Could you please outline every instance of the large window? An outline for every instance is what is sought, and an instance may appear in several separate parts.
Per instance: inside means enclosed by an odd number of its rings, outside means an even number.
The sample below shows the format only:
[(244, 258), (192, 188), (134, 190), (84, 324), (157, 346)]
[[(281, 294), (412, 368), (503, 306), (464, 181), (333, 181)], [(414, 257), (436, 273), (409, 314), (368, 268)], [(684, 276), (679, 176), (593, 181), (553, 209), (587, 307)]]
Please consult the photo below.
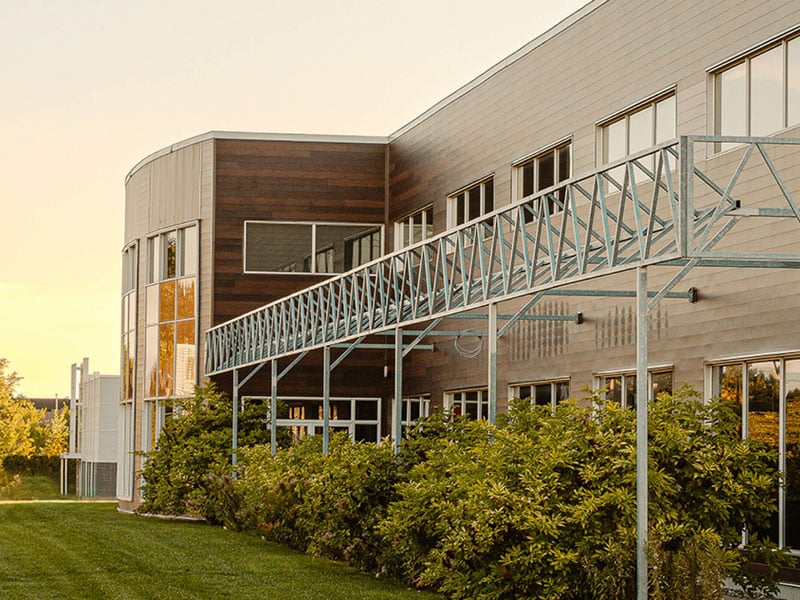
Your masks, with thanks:
[[(637, 377), (634, 371), (599, 375), (596, 379), (596, 387), (605, 391), (605, 399), (618, 403), (625, 408), (636, 409)], [(648, 372), (648, 399), (652, 400), (662, 393), (672, 393), (673, 387), (673, 369), (655, 369)]]
[(138, 246), (134, 244), (127, 247), (123, 252), (122, 278), (123, 282), (122, 289), (121, 326), (121, 401), (133, 400), (135, 391), (136, 334), (137, 328), (137, 282)]
[(538, 406), (547, 406), (554, 408), (559, 403), (568, 399), (570, 389), (568, 380), (557, 380), (532, 383), (523, 383), (510, 386), (510, 396), (515, 398), (530, 399), (531, 403)]
[(473, 389), (445, 392), (445, 408), (451, 411), (454, 416), (466, 416), (472, 419), (484, 419), (488, 418), (489, 411), (488, 400), (488, 388), (478, 388)]
[(409, 396), (402, 398), (402, 429), (404, 433), (411, 427), (415, 425), (418, 419), (428, 417), (430, 409), (430, 394), (423, 394), (421, 395)]
[(475, 219), (494, 210), (493, 178), (488, 178), (448, 196), (447, 215), (448, 228), (456, 227)]
[(196, 381), (196, 278), (198, 266), (198, 247), (197, 226), (192, 226), (166, 231), (148, 240), (149, 284), (146, 289), (145, 331), (145, 398), (162, 398), (191, 395)]
[[(514, 199), (521, 200), (527, 198), (541, 191), (554, 186), (568, 179), (571, 174), (571, 143), (566, 141), (549, 148), (519, 162), (514, 165)], [(548, 209), (551, 214), (561, 209), (565, 198), (565, 189), (560, 189), (552, 198), (548, 198), (547, 203)], [(534, 206), (534, 210), (538, 210), (538, 206)]]
[(782, 40), (736, 61), (715, 72), (716, 114), (715, 128), (718, 135), (765, 136), (800, 123), (800, 36)]
[[(381, 398), (329, 398), (329, 432), (345, 431), (355, 441), (380, 442), (381, 424)], [(288, 432), (288, 439), (296, 441), (310, 435), (322, 435), (324, 431), (324, 406), (322, 397), (282, 397), (279, 402), (276, 426), (279, 430)], [(266, 397), (252, 397), (263, 401)]]
[[(670, 140), (676, 136), (676, 99), (674, 93), (668, 93), (642, 103), (602, 124), (600, 130), (602, 139), (603, 163), (610, 163), (647, 149), (657, 144)], [(621, 186), (624, 175), (624, 168), (614, 169), (611, 175)], [(652, 155), (643, 160), (642, 164), (652, 169), (654, 164)]]
[(331, 224), (246, 221), (244, 225), (244, 271), (248, 273), (342, 273), (380, 256), (382, 252), (382, 226), (375, 224)]
[(732, 403), (740, 415), (742, 436), (767, 444), (777, 450), (778, 462), (775, 466), (785, 474), (783, 484), (775, 493), (778, 510), (768, 527), (754, 532), (763, 537), (767, 536), (780, 546), (800, 547), (800, 450), (800, 356), (775, 356), (775, 357), (740, 360), (711, 365), (711, 394)]
[(421, 210), (413, 213), (395, 222), (395, 250), (400, 250), (408, 246), (432, 237), (433, 233), (433, 207), (429, 206)]

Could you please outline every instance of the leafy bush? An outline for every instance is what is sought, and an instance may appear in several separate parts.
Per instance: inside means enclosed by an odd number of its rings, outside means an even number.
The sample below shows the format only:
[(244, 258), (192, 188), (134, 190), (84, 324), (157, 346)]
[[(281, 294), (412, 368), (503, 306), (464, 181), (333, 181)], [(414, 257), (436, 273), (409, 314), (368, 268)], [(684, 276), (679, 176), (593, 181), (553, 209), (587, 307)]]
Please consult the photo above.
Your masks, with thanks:
[[(635, 413), (603, 402), (587, 408), (572, 401), (559, 406), (554, 413), (517, 400), (495, 428), (483, 421), (463, 425), (465, 436), (449, 436), (427, 451), (427, 459), (411, 467), (407, 479), (398, 486), (399, 499), (391, 504), (379, 530), (386, 540), (388, 568), (417, 585), (435, 587), (455, 598), (502, 598), (627, 599), (635, 596)], [(775, 459), (765, 447), (738, 439), (734, 415), (718, 401), (703, 406), (684, 389), (675, 399), (664, 397), (653, 403), (650, 419), (650, 545), (651, 591), (656, 598), (719, 598), (723, 577), (746, 577), (744, 557), (734, 546), (741, 538), (742, 523), (764, 523), (774, 508), (769, 498), (776, 483)], [(758, 583), (762, 592), (770, 586)]]
[[(230, 488), (233, 403), (211, 383), (206, 386), (196, 388), (194, 397), (171, 401), (177, 416), (166, 421), (158, 440), (158, 447), (149, 454), (143, 470), (142, 504), (139, 508), (139, 512), (200, 516), (215, 522), (221, 521), (230, 509), (231, 498), (225, 496)], [(270, 432), (266, 424), (266, 406), (250, 402), (239, 414), (239, 446), (244, 447), (269, 443)]]

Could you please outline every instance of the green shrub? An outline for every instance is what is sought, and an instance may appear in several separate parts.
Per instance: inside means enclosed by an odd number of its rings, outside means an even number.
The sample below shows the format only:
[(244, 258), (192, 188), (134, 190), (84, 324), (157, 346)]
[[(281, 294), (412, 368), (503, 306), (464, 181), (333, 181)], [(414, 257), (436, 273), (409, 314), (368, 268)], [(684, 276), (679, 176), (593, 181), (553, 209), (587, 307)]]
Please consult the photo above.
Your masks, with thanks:
[[(199, 516), (218, 523), (230, 512), (232, 499), (227, 496), (231, 471), (232, 421), (233, 410), (231, 401), (211, 383), (204, 387), (196, 387), (194, 397), (171, 401), (176, 417), (166, 420), (158, 440), (158, 447), (148, 454), (143, 471), (142, 503), (138, 512)], [(258, 444), (269, 443), (270, 431), (266, 424), (266, 407), (250, 401), (239, 414), (239, 446), (243, 448)]]

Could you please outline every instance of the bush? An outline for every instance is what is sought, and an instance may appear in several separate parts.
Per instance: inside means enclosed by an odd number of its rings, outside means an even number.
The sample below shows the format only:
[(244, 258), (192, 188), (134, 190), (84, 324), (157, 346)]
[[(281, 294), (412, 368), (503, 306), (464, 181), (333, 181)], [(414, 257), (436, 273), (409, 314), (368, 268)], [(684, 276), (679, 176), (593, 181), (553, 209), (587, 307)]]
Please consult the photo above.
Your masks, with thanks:
[[(218, 523), (230, 509), (231, 499), (227, 497), (231, 473), (232, 419), (232, 402), (211, 383), (204, 387), (197, 387), (192, 398), (171, 401), (177, 416), (167, 420), (158, 439), (158, 447), (148, 455), (143, 471), (144, 484), (142, 488), (143, 504), (137, 509), (141, 512), (199, 516)], [(266, 407), (256, 403), (249, 403), (239, 414), (239, 446), (245, 449), (249, 446), (269, 443), (270, 430), (266, 425)]]

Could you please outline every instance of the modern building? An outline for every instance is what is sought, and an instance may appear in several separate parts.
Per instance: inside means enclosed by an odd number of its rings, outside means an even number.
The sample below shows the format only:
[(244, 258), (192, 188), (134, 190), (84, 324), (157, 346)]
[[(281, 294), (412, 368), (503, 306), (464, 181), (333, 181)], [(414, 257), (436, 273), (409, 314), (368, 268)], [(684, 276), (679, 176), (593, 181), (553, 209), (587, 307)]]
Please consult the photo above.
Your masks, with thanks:
[[(170, 146), (143, 159), (126, 178), (122, 351), (122, 437), (127, 457), (119, 499), (131, 506), (139, 501), (134, 450), (151, 450), (167, 414), (163, 399), (191, 393), (192, 385), (209, 377), (236, 398), (265, 395), (282, 399), (275, 423), (303, 436), (342, 427), (359, 439), (397, 438), (403, 424), (437, 406), (489, 420), (514, 397), (530, 397), (538, 404), (554, 403), (592, 387), (633, 408), (637, 392), (652, 395), (689, 382), (707, 397), (722, 395), (740, 404), (743, 433), (776, 445), (781, 469), (792, 466), (800, 449), (800, 327), (796, 302), (800, 281), (800, 4), (786, 0), (758, 2), (595, 0), (385, 138), (211, 132)], [(800, 494), (792, 470), (776, 497), (778, 515), (769, 533), (781, 546), (800, 546)]]
[(61, 454), (61, 491), (66, 494), (70, 488), (68, 478), (71, 471), (68, 466), (70, 460), (75, 461), (75, 492), (77, 496), (89, 498), (115, 498), (117, 494), (118, 428), (120, 397), (120, 377), (116, 375), (102, 375), (96, 372), (90, 372), (88, 357), (79, 364), (73, 364), (71, 372), (71, 396), (69, 400), (70, 413), (68, 451)]

